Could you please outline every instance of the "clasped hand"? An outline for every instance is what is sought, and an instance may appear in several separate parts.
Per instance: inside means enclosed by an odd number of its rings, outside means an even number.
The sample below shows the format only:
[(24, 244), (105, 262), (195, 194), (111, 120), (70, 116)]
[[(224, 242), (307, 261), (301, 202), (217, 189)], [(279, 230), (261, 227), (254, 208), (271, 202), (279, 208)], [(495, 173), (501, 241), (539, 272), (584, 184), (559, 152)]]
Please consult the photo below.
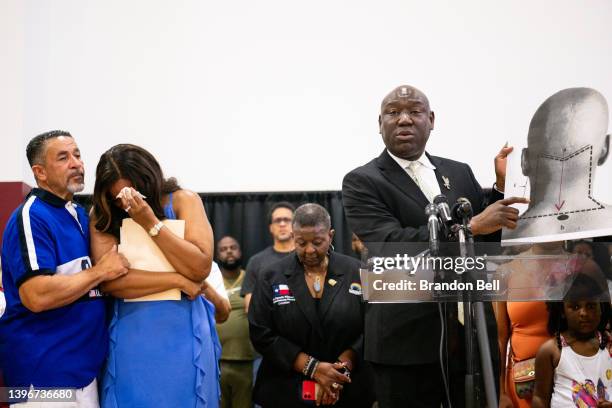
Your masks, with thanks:
[(183, 277), (182, 281), (183, 283), (181, 287), (181, 291), (191, 300), (195, 299), (200, 295), (204, 294), (209, 285), (206, 280), (200, 283), (199, 282), (195, 282), (185, 277)]
[(345, 369), (345, 363), (338, 362), (334, 363), (320, 362), (312, 378), (320, 385), (320, 390), (317, 395), (316, 405), (331, 405), (336, 403), (339, 398), (339, 394), (343, 387), (343, 384), (352, 382), (351, 381), (350, 377), (338, 371)]

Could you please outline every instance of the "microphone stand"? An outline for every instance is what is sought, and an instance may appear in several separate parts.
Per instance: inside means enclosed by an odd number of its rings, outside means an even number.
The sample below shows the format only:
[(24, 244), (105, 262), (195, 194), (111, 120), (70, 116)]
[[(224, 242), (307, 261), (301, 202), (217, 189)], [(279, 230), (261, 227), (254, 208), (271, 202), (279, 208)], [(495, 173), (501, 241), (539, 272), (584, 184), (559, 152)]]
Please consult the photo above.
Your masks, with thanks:
[[(477, 407), (477, 396), (476, 392), (477, 380), (477, 373), (473, 358), (474, 352), (474, 322), (478, 341), (481, 366), (485, 389), (486, 402), (488, 407), (497, 407), (498, 403), (494, 379), (493, 369), (484, 309), (483, 302), (472, 302), (470, 293), (463, 293), (466, 363), (465, 392), (465, 408)], [(452, 229), (458, 239), (461, 257), (475, 257), (473, 234), (468, 226), (472, 214), (470, 205), (468, 211), (462, 211), (461, 224), (455, 224)], [(467, 282), (465, 274), (462, 281)]]
[[(424, 256), (438, 257), (440, 250), (440, 233), (444, 232), (447, 236), (448, 232), (446, 221), (444, 216), (436, 203), (429, 203), (425, 208), (425, 213), (428, 217), (429, 245), (429, 249), (424, 252)], [(446, 400), (450, 408), (450, 393), (448, 383), (448, 376), (447, 367), (445, 367), (445, 355), (444, 350), (447, 345), (447, 335), (446, 304), (437, 303), (441, 326), (441, 334), (439, 350), (440, 363), (440, 367), (445, 389)], [(445, 280), (444, 272), (439, 270), (434, 263), (434, 281), (440, 279)], [(447, 198), (441, 196), (445, 203)], [(450, 218), (448, 210), (445, 215)]]

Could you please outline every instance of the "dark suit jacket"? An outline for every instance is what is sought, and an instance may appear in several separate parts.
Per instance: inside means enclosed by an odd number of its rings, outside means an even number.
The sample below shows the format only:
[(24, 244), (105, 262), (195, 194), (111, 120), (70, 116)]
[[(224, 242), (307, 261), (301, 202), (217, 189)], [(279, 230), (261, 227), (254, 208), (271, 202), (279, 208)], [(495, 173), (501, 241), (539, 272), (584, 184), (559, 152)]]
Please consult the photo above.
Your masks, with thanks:
[[(417, 185), (385, 150), (379, 157), (347, 174), (343, 181), (343, 202), (349, 226), (365, 244), (385, 242), (427, 242), (429, 237), (424, 209), (428, 201)], [(439, 347), (441, 335), (441, 325), (438, 307), (435, 303), (414, 304), (371, 304), (367, 307), (365, 321), (365, 359), (380, 364), (409, 365), (439, 362)], [(468, 164), (428, 155), (429, 159), (436, 168), (435, 173), (442, 192), (452, 204), (460, 197), (469, 198), (476, 215), (486, 206), (483, 193)], [(494, 362), (498, 360), (497, 345), (497, 333), (490, 305), (487, 305), (488, 328)], [(442, 176), (448, 177), (450, 189), (445, 187)], [(495, 199), (502, 198), (500, 193), (493, 193)], [(461, 356), (462, 347), (460, 341), (458, 351)]]
[[(361, 355), (363, 343), (363, 306), (359, 275), (359, 260), (332, 252), (318, 313), (305, 281), (303, 267), (294, 253), (264, 269), (257, 280), (249, 310), (250, 337), (255, 349), (264, 356), (256, 380), (253, 400), (265, 407), (286, 407), (303, 406), (299, 395), (301, 383), (305, 377), (293, 369), (293, 364), (300, 350), (324, 362), (335, 362), (342, 352), (351, 348)], [(352, 382), (342, 390), (339, 405), (349, 407), (370, 407), (372, 403), (365, 370), (356, 369), (352, 374)], [(329, 284), (331, 278), (337, 282), (333, 285)]]

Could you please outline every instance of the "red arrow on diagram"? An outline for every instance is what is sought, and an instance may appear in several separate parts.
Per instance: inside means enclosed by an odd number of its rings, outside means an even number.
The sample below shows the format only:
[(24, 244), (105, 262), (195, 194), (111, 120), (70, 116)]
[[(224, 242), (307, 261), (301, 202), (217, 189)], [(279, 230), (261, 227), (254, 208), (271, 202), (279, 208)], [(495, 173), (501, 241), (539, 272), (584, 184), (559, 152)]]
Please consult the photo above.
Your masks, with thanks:
[(558, 213), (564, 205), (565, 201), (566, 200), (561, 201), (562, 187), (563, 179), (564, 165), (564, 161), (561, 161), (562, 164), (560, 182), (559, 190), (558, 203), (554, 205), (557, 210)]
[(559, 204), (555, 204), (555, 206), (558, 212), (559, 211), (560, 211), (563, 206), (565, 202), (565, 200)]

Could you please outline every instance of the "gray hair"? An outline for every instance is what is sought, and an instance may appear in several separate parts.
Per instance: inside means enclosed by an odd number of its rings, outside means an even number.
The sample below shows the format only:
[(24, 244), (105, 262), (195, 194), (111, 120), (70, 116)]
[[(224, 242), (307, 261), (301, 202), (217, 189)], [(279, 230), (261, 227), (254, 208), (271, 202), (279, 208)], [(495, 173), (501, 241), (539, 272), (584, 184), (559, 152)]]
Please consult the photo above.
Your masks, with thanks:
[(43, 156), (44, 156), (46, 142), (51, 139), (56, 138), (61, 136), (72, 137), (72, 136), (69, 132), (61, 130), (55, 130), (46, 132), (36, 136), (30, 140), (26, 148), (26, 156), (31, 167), (35, 164), (44, 164)]
[(321, 205), (314, 203), (306, 203), (297, 208), (295, 211), (292, 225), (294, 229), (296, 228), (309, 227), (322, 226), (328, 231), (331, 227), (331, 219), (327, 210)]

